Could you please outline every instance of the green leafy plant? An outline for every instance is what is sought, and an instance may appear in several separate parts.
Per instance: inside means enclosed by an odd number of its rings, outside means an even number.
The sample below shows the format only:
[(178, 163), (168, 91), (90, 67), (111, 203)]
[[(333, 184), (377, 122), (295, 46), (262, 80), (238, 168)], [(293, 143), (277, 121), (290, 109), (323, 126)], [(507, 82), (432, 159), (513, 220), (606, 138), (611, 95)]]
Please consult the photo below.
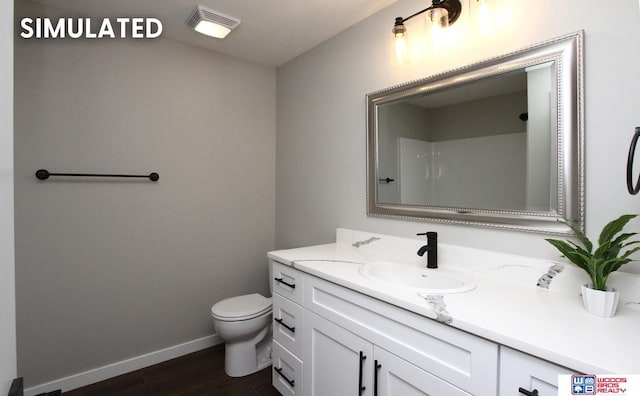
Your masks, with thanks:
[(594, 250), (593, 244), (584, 233), (571, 224), (562, 221), (573, 230), (582, 246), (570, 241), (564, 241), (553, 239), (544, 239), (550, 243), (575, 265), (587, 272), (591, 279), (594, 289), (605, 291), (608, 276), (624, 265), (634, 260), (629, 258), (634, 252), (639, 251), (640, 247), (631, 248), (623, 252), (622, 250), (634, 244), (640, 243), (638, 240), (628, 240), (638, 233), (621, 233), (626, 224), (638, 215), (623, 215), (607, 224), (602, 230), (598, 240), (598, 248)]

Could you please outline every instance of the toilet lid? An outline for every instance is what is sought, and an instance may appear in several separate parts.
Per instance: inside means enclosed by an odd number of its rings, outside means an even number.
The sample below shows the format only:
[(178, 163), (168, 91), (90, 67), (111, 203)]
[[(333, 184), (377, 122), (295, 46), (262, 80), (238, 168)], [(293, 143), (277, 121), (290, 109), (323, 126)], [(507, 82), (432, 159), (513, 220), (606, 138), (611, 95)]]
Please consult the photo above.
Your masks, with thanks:
[(225, 320), (237, 320), (248, 319), (259, 316), (271, 310), (272, 308), (272, 298), (267, 298), (259, 294), (254, 293), (254, 294), (245, 295), (229, 298), (221, 301), (213, 305), (211, 309), (212, 316)]

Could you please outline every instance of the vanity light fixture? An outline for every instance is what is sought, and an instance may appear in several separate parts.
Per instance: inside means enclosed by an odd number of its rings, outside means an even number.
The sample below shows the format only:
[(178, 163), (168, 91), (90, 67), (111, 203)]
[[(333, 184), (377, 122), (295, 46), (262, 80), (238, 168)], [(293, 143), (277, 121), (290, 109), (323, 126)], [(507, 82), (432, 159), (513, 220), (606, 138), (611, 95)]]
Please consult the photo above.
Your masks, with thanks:
[(439, 31), (450, 26), (457, 20), (460, 15), (462, 8), (460, 0), (432, 0), (432, 5), (405, 18), (397, 17), (392, 30), (392, 34), (395, 50), (395, 59), (398, 64), (402, 64), (406, 62), (408, 50), (407, 35), (407, 30), (404, 24), (407, 21), (421, 14), (425, 14), (427, 22), (431, 25), (433, 32), (435, 38), (439, 35)]
[(217, 12), (197, 4), (185, 23), (190, 26), (196, 31), (200, 33), (208, 36), (222, 39), (226, 37), (231, 31), (239, 25), (241, 21), (239, 19)]
[(392, 32), (395, 38), (399, 39), (404, 37), (406, 33), (406, 28), (404, 23), (416, 16), (426, 13), (427, 20), (441, 27), (445, 28), (455, 23), (460, 15), (462, 8), (461, 2), (458, 0), (433, 0), (431, 6), (424, 9), (405, 18), (399, 17), (396, 18)]

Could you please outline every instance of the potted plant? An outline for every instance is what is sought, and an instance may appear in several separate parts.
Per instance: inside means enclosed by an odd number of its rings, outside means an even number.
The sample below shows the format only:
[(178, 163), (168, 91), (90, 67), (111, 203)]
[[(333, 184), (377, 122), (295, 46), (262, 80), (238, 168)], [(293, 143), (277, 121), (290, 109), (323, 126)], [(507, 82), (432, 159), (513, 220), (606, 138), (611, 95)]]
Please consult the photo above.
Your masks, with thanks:
[(571, 224), (565, 222), (575, 233), (582, 246), (571, 241), (564, 241), (553, 239), (545, 239), (550, 243), (574, 264), (585, 271), (591, 279), (591, 284), (582, 285), (582, 294), (585, 307), (588, 312), (598, 316), (609, 317), (614, 316), (619, 298), (618, 291), (607, 286), (607, 280), (610, 274), (616, 271), (625, 264), (634, 260), (629, 258), (634, 252), (639, 251), (640, 247), (627, 248), (631, 245), (640, 243), (638, 240), (629, 240), (638, 233), (621, 233), (626, 224), (638, 215), (632, 214), (623, 215), (604, 226), (598, 240), (598, 248), (594, 250), (593, 244), (584, 233)]

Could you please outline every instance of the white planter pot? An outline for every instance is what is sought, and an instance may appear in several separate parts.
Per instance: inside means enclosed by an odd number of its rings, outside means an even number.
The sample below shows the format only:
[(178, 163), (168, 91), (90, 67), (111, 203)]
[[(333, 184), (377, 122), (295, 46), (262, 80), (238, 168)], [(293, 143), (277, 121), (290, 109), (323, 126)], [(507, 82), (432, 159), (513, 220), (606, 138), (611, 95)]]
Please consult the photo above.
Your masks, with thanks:
[(582, 285), (582, 293), (583, 301), (586, 311), (594, 315), (602, 317), (614, 317), (619, 300), (619, 293), (615, 288), (607, 287), (606, 291), (595, 290), (591, 284)]

